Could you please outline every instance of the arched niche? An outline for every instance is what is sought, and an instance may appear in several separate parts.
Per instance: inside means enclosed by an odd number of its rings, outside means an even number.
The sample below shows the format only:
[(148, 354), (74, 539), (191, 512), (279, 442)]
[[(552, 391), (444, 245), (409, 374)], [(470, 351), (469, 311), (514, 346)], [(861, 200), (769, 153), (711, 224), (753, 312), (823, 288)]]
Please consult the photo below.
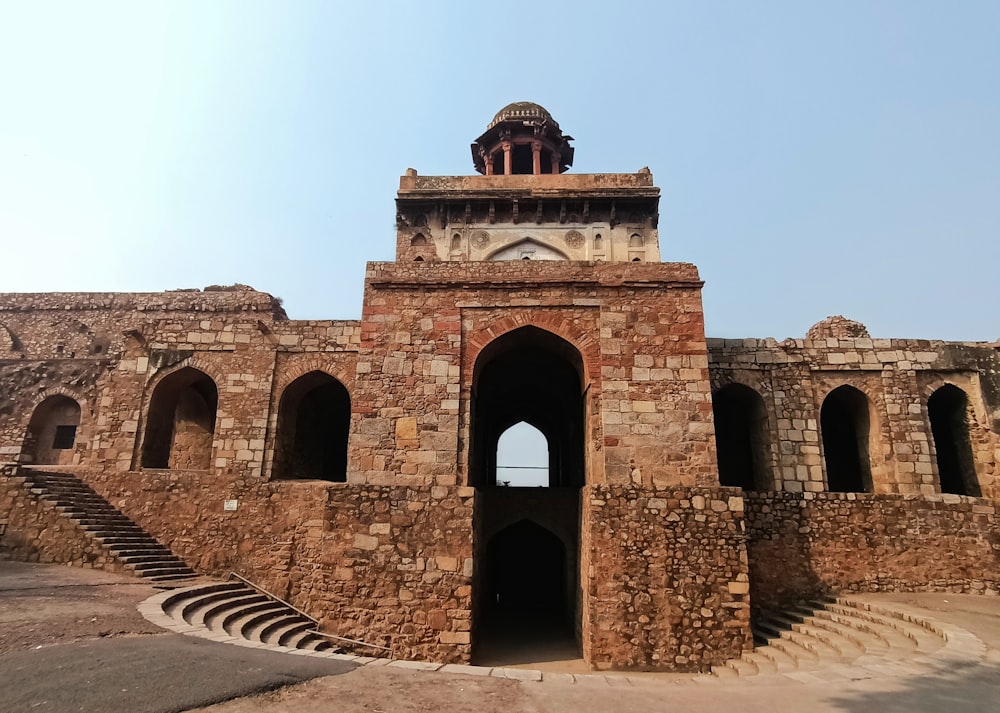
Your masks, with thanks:
[(342, 383), (329, 374), (316, 370), (299, 377), (285, 388), (279, 403), (273, 477), (280, 479), (316, 479), (346, 483), (348, 437), (351, 413), (351, 398)]
[(720, 483), (725, 486), (735, 486), (751, 491), (761, 491), (773, 489), (773, 479), (771, 471), (770, 442), (766, 407), (762, 396), (750, 387), (740, 384), (728, 384), (713, 394), (713, 407), (716, 435)]
[(218, 400), (218, 389), (213, 379), (203, 372), (193, 367), (185, 367), (164, 377), (154, 388), (149, 405), (142, 451), (142, 467), (149, 468), (196, 469), (210, 469)]
[(822, 405), (820, 422), (826, 467), (827, 489), (833, 492), (873, 492), (869, 444), (871, 425), (869, 400), (863, 392), (848, 385), (843, 385), (829, 392)]
[(53, 395), (45, 399), (36, 406), (29, 421), (23, 452), (31, 463), (38, 465), (64, 465), (71, 464), (81, 417), (81, 407), (77, 401), (65, 395)]
[(978, 497), (982, 495), (975, 468), (975, 463), (969, 435), (968, 398), (963, 390), (951, 384), (945, 384), (930, 396), (927, 403), (928, 413), (934, 444), (941, 492)]

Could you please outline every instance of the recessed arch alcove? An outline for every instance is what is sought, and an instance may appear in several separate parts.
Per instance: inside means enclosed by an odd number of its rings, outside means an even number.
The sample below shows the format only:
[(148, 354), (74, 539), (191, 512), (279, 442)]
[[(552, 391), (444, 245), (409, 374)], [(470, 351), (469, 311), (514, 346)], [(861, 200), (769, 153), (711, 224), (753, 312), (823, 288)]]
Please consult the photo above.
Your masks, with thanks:
[[(553, 646), (573, 657), (578, 655), (579, 607), (579, 526), (580, 488), (585, 481), (583, 358), (577, 348), (561, 337), (532, 325), (506, 332), (482, 349), (475, 361), (472, 384), (469, 484), (476, 487), (473, 656), (476, 661), (516, 663), (520, 652)], [(547, 447), (546, 479), (527, 487), (518, 487), (496, 474), (499, 438), (514, 426), (525, 425), (543, 437)], [(536, 555), (549, 563), (538, 567), (508, 566), (512, 560), (532, 561)], [(547, 571), (554, 567), (558, 573), (539, 575), (539, 568)]]
[(820, 423), (825, 460), (828, 490), (835, 492), (873, 492), (873, 484), (869, 448), (871, 421), (869, 400), (863, 392), (849, 385), (842, 385), (831, 391), (822, 403)]
[(218, 401), (218, 389), (213, 379), (197, 368), (183, 367), (161, 379), (154, 389), (148, 407), (142, 453), (142, 468), (205, 469), (210, 468)]
[(720, 484), (726, 486), (735, 486), (751, 491), (763, 491), (773, 489), (773, 480), (771, 472), (770, 443), (766, 407), (763, 399), (757, 391), (745, 385), (734, 383), (721, 388), (713, 394), (713, 409), (715, 424)]
[(982, 493), (975, 470), (975, 462), (970, 441), (968, 419), (968, 398), (964, 390), (951, 384), (944, 384), (929, 397), (927, 404), (936, 457), (941, 492), (980, 497)]
[(75, 399), (65, 395), (58, 394), (47, 397), (35, 407), (29, 422), (22, 452), (26, 455), (30, 463), (38, 465), (63, 465), (71, 463), (81, 417), (81, 407)]
[(346, 482), (348, 436), (351, 412), (351, 401), (349, 393), (342, 383), (328, 373), (316, 370), (300, 376), (285, 388), (279, 404), (273, 473), (273, 477), (281, 479), (317, 479), (339, 482)]

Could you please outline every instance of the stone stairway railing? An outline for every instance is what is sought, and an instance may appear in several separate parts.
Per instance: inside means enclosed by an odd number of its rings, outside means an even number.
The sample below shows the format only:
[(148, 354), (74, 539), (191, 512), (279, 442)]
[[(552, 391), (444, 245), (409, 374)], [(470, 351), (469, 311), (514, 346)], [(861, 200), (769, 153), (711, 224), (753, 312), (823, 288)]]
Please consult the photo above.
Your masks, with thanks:
[(283, 600), (270, 594), (238, 576), (238, 581), (220, 582), (194, 586), (155, 596), (140, 606), (140, 611), (153, 622), (180, 633), (218, 640), (241, 640), (256, 644), (311, 651), (338, 653), (342, 650), (325, 635), (317, 631), (318, 622)]
[(64, 516), (76, 524), (105, 551), (112, 557), (140, 577), (159, 583), (179, 582), (196, 577), (195, 572), (151, 535), (118, 510), (86, 484), (69, 472), (40, 470), (24, 468), (21, 473), (30, 492), (39, 499), (50, 503)]

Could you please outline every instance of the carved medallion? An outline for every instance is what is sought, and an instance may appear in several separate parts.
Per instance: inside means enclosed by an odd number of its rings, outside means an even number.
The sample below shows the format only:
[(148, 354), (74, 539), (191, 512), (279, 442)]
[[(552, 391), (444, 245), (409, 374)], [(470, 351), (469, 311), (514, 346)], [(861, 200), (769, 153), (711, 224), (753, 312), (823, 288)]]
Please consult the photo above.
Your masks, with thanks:
[(575, 230), (569, 230), (565, 236), (566, 245), (572, 248), (577, 248), (582, 247), (585, 241), (584, 235), (580, 232)]
[(471, 237), (471, 241), (473, 246), (480, 249), (484, 248), (490, 244), (490, 235), (485, 231), (480, 230), (473, 233)]

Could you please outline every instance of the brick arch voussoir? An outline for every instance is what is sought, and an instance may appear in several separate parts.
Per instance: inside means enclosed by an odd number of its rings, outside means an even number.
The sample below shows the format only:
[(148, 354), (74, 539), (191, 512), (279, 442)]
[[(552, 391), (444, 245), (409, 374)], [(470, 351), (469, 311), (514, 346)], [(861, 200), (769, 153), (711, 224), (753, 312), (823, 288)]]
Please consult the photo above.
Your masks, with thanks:
[(225, 383), (225, 378), (216, 365), (207, 362), (196, 355), (192, 355), (175, 364), (157, 370), (151, 375), (147, 384), (149, 394), (152, 394), (163, 380), (171, 375), (189, 367), (201, 372), (211, 379), (215, 385), (220, 399), (222, 390), (220, 384)]
[(564, 318), (528, 312), (521, 312), (501, 318), (488, 327), (476, 331), (467, 337), (468, 348), (467, 353), (470, 367), (475, 364), (484, 348), (493, 342), (509, 333), (526, 326), (536, 327), (563, 339), (575, 348), (580, 353), (585, 369), (585, 377), (591, 379), (600, 372), (600, 357), (599, 344), (594, 338), (571, 321)]
[(279, 397), (290, 385), (303, 376), (313, 372), (321, 372), (337, 380), (350, 394), (355, 380), (348, 377), (343, 368), (332, 360), (316, 357), (297, 363), (294, 368), (280, 373), (275, 385), (275, 390)]

